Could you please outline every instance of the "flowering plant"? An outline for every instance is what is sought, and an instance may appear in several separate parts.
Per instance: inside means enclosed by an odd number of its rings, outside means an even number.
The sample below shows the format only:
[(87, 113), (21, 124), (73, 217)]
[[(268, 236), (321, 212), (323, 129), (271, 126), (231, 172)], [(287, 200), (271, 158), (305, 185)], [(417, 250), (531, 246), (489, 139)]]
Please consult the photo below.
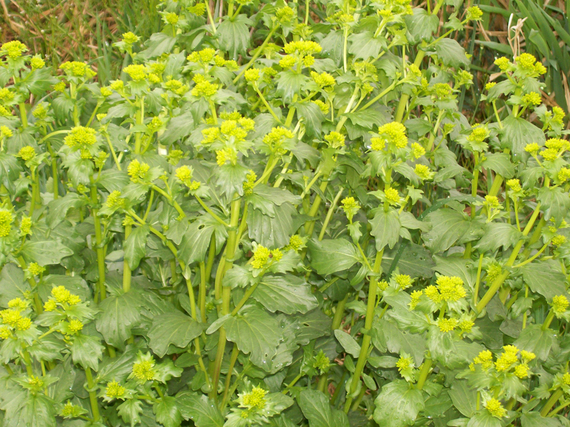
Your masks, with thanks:
[[(563, 110), (542, 104), (541, 79), (547, 69), (530, 53), (495, 60), (495, 81), (486, 82), (481, 124), (458, 106), (473, 79), (464, 47), (453, 37), (484, 17), (480, 8), (439, 0), (414, 9), (409, 0), (286, 2), (230, 1), (214, 12), (208, 2), (163, 0), (158, 7), (165, 27), (147, 41), (129, 32), (114, 46), (126, 56), (122, 76), (102, 87), (89, 63), (65, 62), (55, 71), (18, 40), (0, 47), (0, 359), (0, 417), (4, 425), (48, 426), (195, 425), (199, 427), (308, 426), (567, 426), (570, 395), (567, 270), (570, 265), (568, 230), (570, 169)], [(439, 26), (443, 6), (447, 20)]]

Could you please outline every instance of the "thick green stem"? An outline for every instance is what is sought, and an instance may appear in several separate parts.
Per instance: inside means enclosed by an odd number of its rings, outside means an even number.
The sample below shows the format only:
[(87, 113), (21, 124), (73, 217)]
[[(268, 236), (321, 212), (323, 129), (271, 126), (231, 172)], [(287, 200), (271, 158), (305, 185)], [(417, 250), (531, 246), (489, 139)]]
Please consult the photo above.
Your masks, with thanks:
[[(131, 270), (129, 265), (126, 259), (124, 259), (123, 270), (123, 289), (125, 293), (130, 291), (131, 286)], [(129, 225), (125, 225), (125, 243), (131, 233), (132, 229), (132, 225), (128, 224)]]
[(225, 381), (223, 398), (222, 399), (221, 409), (224, 409), (230, 396), (228, 394), (230, 387), (231, 380), (233, 373), (234, 368), (239, 354), (239, 350), (236, 344), (233, 345), (232, 353), (230, 359), (230, 363), (226, 377)]
[(106, 298), (105, 277), (105, 250), (102, 244), (102, 236), (100, 220), (98, 214), (98, 198), (96, 185), (92, 184), (91, 189), (92, 217), (93, 215), (96, 241), (96, 248), (99, 278), (98, 283), (99, 292), (101, 301)]
[(545, 404), (540, 413), (542, 417), (546, 417), (549, 413), (551, 409), (558, 401), (563, 394), (563, 390), (560, 388), (557, 390), (551, 395), (549, 399)]
[[(239, 223), (241, 200), (236, 193), (231, 204), (231, 220), (226, 249), (225, 263), (221, 277), (221, 281), (226, 272), (232, 268), (233, 263), (233, 259), (239, 243), (237, 240), (237, 230)], [(217, 389), (226, 343), (226, 332), (224, 327), (221, 326), (214, 369), (212, 397), (217, 396)], [(231, 287), (222, 287), (222, 299), (221, 316), (226, 315), (230, 313), (231, 294)]]
[(353, 396), (357, 390), (361, 375), (367, 360), (371, 337), (370, 331), (374, 320), (378, 288), (377, 284), (379, 275), (381, 270), (381, 263), (383, 255), (383, 249), (377, 253), (373, 269), (374, 274), (371, 278), (369, 285), (367, 306), (364, 329), (366, 330), (362, 341), (360, 353), (350, 387), (347, 392), (348, 396), (344, 408), (345, 413), (349, 412), (353, 400)]
[(418, 382), (417, 381), (416, 387), (417, 389), (422, 390), (426, 380), (431, 370), (432, 363), (432, 359), (428, 357), (426, 357), (420, 371)]
[(547, 330), (550, 326), (555, 316), (553, 309), (551, 309), (548, 314), (544, 322), (543, 323), (542, 327), (541, 327), (543, 331)]
[[(407, 105), (408, 101), (409, 101), (410, 95), (406, 94), (402, 94), (395, 114), (394, 121), (398, 122), (402, 122)], [(419, 67), (425, 56), (425, 51), (421, 50), (417, 53), (414, 65)]]
[(28, 127), (27, 113), (26, 106), (24, 102), (20, 102), (22, 103), (19, 103), (19, 108), (21, 120), (22, 128), (25, 129)]
[(87, 384), (89, 389), (88, 393), (89, 393), (90, 402), (93, 415), (93, 421), (97, 423), (100, 419), (100, 416), (98, 404), (97, 397), (95, 389), (95, 385), (92, 374), (90, 368), (85, 368), (85, 372), (87, 381)]

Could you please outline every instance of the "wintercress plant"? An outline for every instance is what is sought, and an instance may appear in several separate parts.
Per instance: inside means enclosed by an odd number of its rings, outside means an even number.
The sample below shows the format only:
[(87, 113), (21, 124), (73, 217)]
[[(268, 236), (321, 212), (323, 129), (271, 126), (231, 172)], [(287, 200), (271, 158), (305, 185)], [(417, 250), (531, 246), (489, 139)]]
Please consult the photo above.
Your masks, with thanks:
[(473, 82), (468, 54), (457, 40), (484, 16), (479, 7), (441, 0), (413, 8), (408, 0), (271, 2), (243, 0), (200, 3), (189, 0), (165, 0), (157, 6), (165, 27), (146, 41), (129, 32), (114, 47), (125, 55), (123, 73), (107, 86), (100, 85), (92, 65), (69, 61), (52, 70), (20, 41), (9, 41), (0, 47), (0, 322), (0, 421), (7, 426), (151, 426), (246, 427), (446, 426), (491, 427), (569, 426), (570, 391), (567, 270), (570, 262), (568, 235), (570, 169), (563, 110), (542, 104), (543, 64), (528, 53), (496, 59), (487, 85), (476, 117), (458, 106)]

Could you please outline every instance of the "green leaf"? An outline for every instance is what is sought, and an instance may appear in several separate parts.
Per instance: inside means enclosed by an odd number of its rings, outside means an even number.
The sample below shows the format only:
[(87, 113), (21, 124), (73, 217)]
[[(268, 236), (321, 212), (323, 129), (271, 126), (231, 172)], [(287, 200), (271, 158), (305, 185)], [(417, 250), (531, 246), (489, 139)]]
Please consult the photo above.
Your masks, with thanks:
[(96, 328), (103, 336), (107, 343), (119, 349), (124, 349), (124, 343), (131, 335), (133, 327), (137, 326), (141, 319), (141, 309), (142, 299), (137, 291), (132, 289), (128, 292), (109, 296), (99, 304), (101, 312), (96, 321)]
[(511, 179), (515, 174), (515, 168), (509, 157), (506, 153), (487, 153), (485, 160), (481, 164), (484, 168), (489, 169), (500, 175), (505, 179)]
[(332, 240), (326, 239), (321, 241), (312, 240), (308, 242), (308, 247), (311, 258), (311, 266), (316, 270), (318, 274), (325, 275), (348, 269), (360, 260), (360, 255), (356, 247), (346, 239), (336, 239)]
[(298, 277), (291, 275), (283, 276), (264, 276), (252, 296), (256, 300), (262, 304), (266, 309), (272, 312), (279, 311), (288, 314), (299, 313), (305, 313), (317, 307), (318, 303), (317, 298), (311, 293), (311, 288), (302, 277)]
[(103, 351), (105, 348), (101, 343), (99, 337), (84, 335), (80, 333), (73, 338), (71, 347), (70, 345), (73, 362), (80, 365), (84, 368), (90, 368), (97, 372), (98, 370), (99, 360), (102, 360), (103, 356)]
[(202, 333), (202, 327), (190, 317), (179, 311), (172, 311), (174, 312), (165, 313), (154, 318), (151, 327), (147, 335), (150, 341), (149, 346), (157, 356), (162, 358), (168, 351), (169, 346), (173, 345), (181, 349), (185, 349), (189, 343)]
[(309, 427), (349, 427), (350, 425), (346, 416), (343, 412), (331, 409), (328, 397), (325, 396), (322, 392), (315, 390), (309, 390), (305, 389), (299, 394), (298, 403), (304, 416), (309, 420)]
[(423, 8), (413, 8), (413, 15), (406, 15), (404, 18), (407, 30), (409, 33), (408, 39), (411, 44), (416, 44), (423, 40), (427, 40), (431, 38), (434, 32), (437, 31), (439, 24), (439, 20), (437, 16), (429, 13)]
[(467, 417), (472, 417), (476, 410), (476, 402), (477, 392), (475, 389), (471, 389), (466, 381), (462, 380), (455, 380), (448, 392), (456, 409), (463, 415)]
[(491, 415), (488, 410), (483, 410), (472, 417), (466, 427), (502, 427), (503, 423), (498, 419)]
[(223, 427), (224, 423), (224, 419), (219, 411), (218, 406), (214, 404), (203, 394), (198, 395), (184, 390), (176, 395), (176, 401), (180, 412), (185, 420), (191, 419), (196, 426), (205, 427)]
[(0, 153), (0, 182), (10, 181), (14, 181), (18, 178), (21, 168), (18, 162), (17, 158), (12, 155), (5, 153)]
[(318, 106), (312, 102), (298, 102), (294, 104), (297, 110), (297, 116), (298, 120), (303, 120), (306, 129), (309, 136), (320, 136), (322, 132), (322, 123), (325, 119), (325, 117)]
[(424, 410), (424, 400), (422, 391), (402, 380), (396, 380), (383, 386), (381, 392), (375, 400), (375, 408), (373, 416), (374, 420), (380, 425), (384, 427), (399, 427), (413, 425), (420, 411)]
[(543, 330), (541, 325), (530, 325), (523, 329), (520, 336), (514, 343), (519, 349), (529, 351), (535, 353), (538, 358), (543, 361), (547, 359), (551, 349), (556, 339), (555, 332), (550, 329)]
[(299, 74), (293, 71), (287, 70), (279, 73), (276, 78), (277, 87), (276, 94), (277, 96), (281, 96), (285, 102), (291, 102), (294, 96), (295, 95), (299, 95), (302, 87), (309, 81), (307, 77), (302, 74)]
[(24, 85), (31, 93), (37, 97), (40, 97), (49, 89), (55, 84), (60, 81), (53, 76), (52, 75), (52, 70), (46, 67), (44, 68), (35, 70), (27, 77), (23, 81)]
[(552, 260), (545, 260), (547, 261), (534, 262), (521, 267), (522, 274), (525, 282), (533, 292), (537, 293), (543, 296), (550, 302), (554, 296), (561, 295), (567, 295), (566, 290), (566, 275), (561, 271), (559, 262)]
[(474, 264), (471, 260), (467, 260), (461, 257), (453, 256), (441, 257), (436, 255), (434, 258), (436, 265), (433, 269), (443, 275), (450, 276), (456, 276), (461, 278), (465, 284), (467, 284), (470, 288), (474, 288), (477, 276), (477, 265), (472, 265)]
[(520, 419), (522, 427), (561, 427), (563, 426), (558, 419), (552, 418), (542, 417), (539, 412), (531, 412), (525, 413), (523, 412)]
[(158, 32), (151, 35), (150, 39), (146, 43), (147, 47), (148, 48), (138, 54), (145, 58), (153, 58), (162, 55), (166, 53), (170, 53), (176, 42), (176, 38), (170, 36), (162, 32)]
[[(102, 172), (100, 177), (97, 183), (107, 190), (109, 193), (113, 191), (119, 191), (123, 192), (125, 187), (129, 184), (130, 180), (129, 177), (125, 171), (120, 171), (116, 169), (107, 169)], [(74, 193), (67, 193), (70, 194), (76, 194)]]
[(153, 404), (153, 411), (156, 416), (156, 420), (161, 423), (165, 427), (175, 427), (180, 426), (183, 418), (178, 408), (177, 403), (177, 398), (170, 396), (163, 396)]
[(401, 226), (398, 213), (395, 209), (391, 209), (386, 213), (383, 208), (379, 208), (376, 212), (373, 219), (370, 222), (372, 228), (371, 233), (375, 238), (377, 251), (382, 251), (387, 245), (391, 250), (398, 241), (400, 236), (400, 230)]
[(491, 222), (484, 225), (484, 234), (474, 247), (484, 252), (489, 251), (493, 252), (500, 248), (506, 249), (514, 245), (522, 238), (522, 234), (514, 225), (506, 223), (497, 223)]
[(141, 423), (142, 402), (136, 399), (130, 399), (117, 406), (117, 411), (125, 423), (129, 424), (132, 426)]
[(42, 393), (32, 393), (17, 387), (12, 387), (8, 390), (4, 390), (0, 402), (0, 409), (5, 410), (5, 416), (2, 425), (9, 426), (44, 427), (56, 427), (56, 421), (55, 402), (49, 397)]
[(374, 38), (372, 31), (365, 31), (365, 32), (354, 34), (349, 37), (350, 44), (349, 53), (354, 55), (355, 59), (361, 59), (366, 60), (370, 58), (376, 58), (382, 49), (385, 49), (386, 43), (384, 38)]
[(471, 361), (485, 348), (478, 343), (456, 340), (451, 333), (442, 333), (437, 326), (431, 326), (427, 342), (433, 360), (445, 367), (452, 369), (459, 369), (468, 366)]
[(168, 123), (167, 127), (165, 131), (159, 138), (160, 143), (168, 146), (180, 140), (189, 136), (194, 128), (194, 124), (192, 114), (189, 112), (187, 112), (182, 114), (171, 119)]
[(244, 307), (236, 316), (230, 317), (224, 324), (228, 340), (234, 342), (243, 353), (249, 354), (249, 358), (255, 365), (263, 368), (274, 357), (281, 338), (280, 332), (277, 321), (263, 310), (253, 305)]
[(456, 40), (448, 38), (444, 38), (435, 43), (435, 48), (437, 55), (445, 65), (451, 66), (453, 67), (468, 66), (470, 63), (467, 57), (464, 49)]
[(275, 217), (275, 206), (280, 206), (284, 203), (289, 203), (296, 206), (300, 201), (300, 197), (292, 194), (291, 192), (281, 188), (276, 188), (263, 184), (259, 184), (253, 189), (253, 193), (246, 198), (253, 208), (258, 209), (263, 212), (263, 214), (271, 217)]
[(360, 346), (353, 337), (349, 334), (340, 329), (335, 329), (334, 334), (335, 336), (346, 352), (355, 358), (358, 358), (361, 350)]
[(0, 276), (0, 307), (8, 308), (8, 302), (15, 298), (23, 298), (25, 293), (30, 290), (29, 283), (25, 280), (23, 270), (14, 264), (6, 264), (2, 269)]
[(230, 59), (237, 59), (238, 54), (245, 53), (250, 43), (250, 33), (248, 25), (252, 22), (244, 15), (240, 15), (234, 18), (229, 18), (225, 20), (219, 25), (217, 30), (219, 45), (224, 47), (222, 48), (228, 52)]
[(42, 266), (53, 264), (59, 264), (63, 258), (73, 255), (73, 251), (66, 246), (62, 244), (60, 240), (50, 240), (48, 241), (26, 241), (21, 250), (21, 254), (28, 263), (35, 262)]
[(141, 260), (145, 255), (146, 251), (145, 250), (148, 235), (150, 231), (149, 226), (145, 224), (139, 227), (134, 228), (123, 244), (124, 253), (125, 259), (128, 263), (131, 270), (134, 270), (138, 267)]
[(394, 261), (395, 257), (400, 257), (396, 259), (397, 263), (396, 265), (401, 274), (405, 274), (409, 275), (413, 278), (419, 277), (428, 278), (432, 278), (434, 265), (430, 252), (428, 251), (422, 246), (412, 243), (407, 243), (402, 250), (397, 247), (391, 251), (385, 251), (382, 262), (382, 267), (383, 271), (387, 272)]
[(568, 193), (561, 187), (552, 188), (546, 187), (548, 188), (541, 188), (538, 192), (537, 200), (542, 204), (541, 208), (544, 212), (544, 219), (549, 221), (552, 217), (555, 221), (555, 224), (558, 225), (566, 218), (570, 209), (570, 197), (568, 197)]
[(445, 251), (451, 247), (456, 242), (470, 229), (470, 222), (465, 218), (464, 214), (448, 208), (441, 208), (427, 215), (426, 222), (431, 223), (432, 228), (429, 232), (424, 234), (423, 237), (425, 244), (433, 253), (437, 253)]
[(265, 215), (257, 209), (250, 209), (247, 219), (249, 238), (266, 247), (273, 248), (277, 248), (285, 246), (289, 243), (289, 239), (295, 230), (294, 219), (298, 213), (290, 203), (283, 203), (280, 208), (275, 211), (275, 218)]
[(394, 321), (393, 321), (384, 318), (374, 322), (372, 330), (372, 339), (375, 347), (382, 352), (390, 351), (389, 352), (398, 354), (404, 352), (412, 355), (417, 366), (421, 364), (423, 360), (426, 346), (426, 341), (423, 334), (413, 334), (400, 330)]
[[(181, 240), (178, 254), (179, 258), (189, 265), (196, 262), (200, 262), (204, 261), (214, 232), (218, 233), (226, 234), (224, 226), (219, 223), (208, 215), (198, 219), (189, 225)], [(167, 232), (167, 237), (174, 239), (177, 237)]]
[(543, 146), (545, 141), (545, 136), (543, 131), (525, 119), (509, 115), (503, 122), (503, 137), (501, 140), (501, 144), (502, 148), (510, 149), (512, 153), (522, 158), (527, 155), (524, 150), (524, 147), (531, 142), (535, 142)]
[(68, 211), (72, 208), (78, 208), (84, 206), (86, 203), (85, 199), (80, 196), (76, 193), (70, 192), (64, 196), (52, 201), (48, 205), (48, 213), (46, 217), (46, 222), (49, 228), (52, 229), (65, 220)]

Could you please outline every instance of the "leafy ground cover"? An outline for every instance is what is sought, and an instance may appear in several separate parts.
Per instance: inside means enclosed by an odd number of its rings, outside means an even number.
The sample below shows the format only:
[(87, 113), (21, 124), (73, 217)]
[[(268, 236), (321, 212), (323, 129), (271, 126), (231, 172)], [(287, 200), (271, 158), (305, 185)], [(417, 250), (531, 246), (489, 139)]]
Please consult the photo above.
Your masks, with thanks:
[(0, 264), (0, 359), (0, 418), (4, 425), (48, 426), (195, 425), (199, 427), (289, 426), (567, 426), (570, 403), (570, 341), (566, 333), (570, 316), (567, 278), (570, 171), (563, 109), (544, 103), (541, 94), (550, 69), (524, 50), (493, 60), (477, 112), (465, 112), (464, 101), (474, 83), (469, 55), (458, 39), (489, 17), (479, 7), (440, 1), (413, 8), (407, 0), (307, 3), (230, 1), (213, 4), (168, 0), (157, 5), (162, 30), (147, 37), (127, 31), (112, 47), (123, 60), (121, 79), (100, 78), (90, 63), (69, 60), (52, 66), (23, 42), (13, 40), (0, 46)]

